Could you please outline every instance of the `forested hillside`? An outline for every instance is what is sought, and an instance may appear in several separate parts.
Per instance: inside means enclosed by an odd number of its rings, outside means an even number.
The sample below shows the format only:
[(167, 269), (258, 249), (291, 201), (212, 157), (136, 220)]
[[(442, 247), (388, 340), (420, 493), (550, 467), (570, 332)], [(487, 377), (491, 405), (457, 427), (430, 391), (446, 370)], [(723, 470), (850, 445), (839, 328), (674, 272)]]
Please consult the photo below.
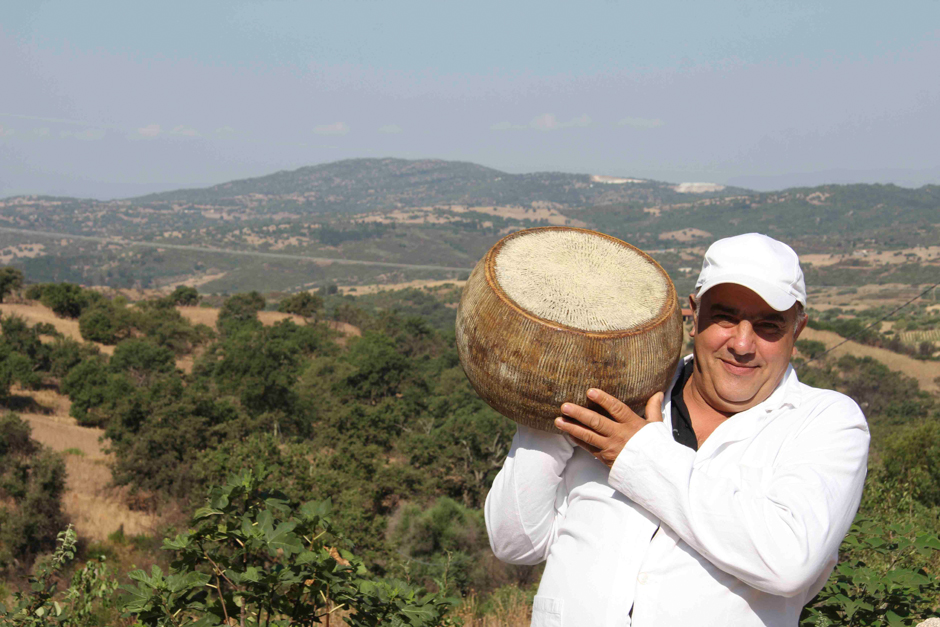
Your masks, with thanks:
[[(147, 624), (160, 624), (159, 598), (187, 616), (223, 618), (239, 611), (235, 597), (262, 600), (276, 582), (259, 578), (266, 572), (294, 573), (282, 591), (286, 598), (302, 599), (323, 576), (334, 582), (311, 608), (360, 625), (384, 612), (415, 624), (439, 624), (447, 610), (466, 624), (522, 624), (541, 569), (502, 565), (491, 555), (481, 512), (484, 497), (507, 452), (515, 425), (490, 410), (473, 392), (459, 366), (454, 345), (450, 288), (359, 297), (307, 292), (273, 302), (256, 292), (225, 297), (213, 325), (194, 325), (200, 294), (183, 287), (164, 297), (132, 303), (68, 284), (31, 284), (18, 297), (78, 322), (81, 338), (64, 337), (51, 325), (31, 325), (13, 315), (2, 317), (0, 388), (7, 408), (23, 407), (37, 390), (53, 390), (69, 397), (76, 423), (102, 428), (110, 447), (113, 478), (136, 509), (181, 512), (150, 535), (129, 537), (115, 532), (103, 543), (77, 539), (75, 566), (54, 566), (78, 572), (72, 586), (134, 584), (122, 593), (93, 596), (77, 625), (131, 624), (119, 617), (121, 604)], [(807, 613), (805, 624), (908, 624), (940, 605), (940, 471), (940, 403), (912, 380), (869, 358), (826, 357), (817, 343), (800, 342), (799, 374), (805, 382), (845, 391), (864, 407), (874, 433), (868, 484), (858, 523), (843, 548), (843, 563)], [(0, 597), (22, 587), (30, 569), (40, 569), (67, 521), (60, 505), (64, 479), (61, 458), (30, 439), (28, 426), (12, 412), (0, 421), (0, 567), (5, 584)], [(211, 578), (218, 560), (252, 541), (254, 549), (221, 585)], [(286, 317), (267, 325), (258, 319), (279, 307)], [(235, 595), (218, 601), (211, 585)], [(129, 573), (132, 564), (148, 566), (146, 573)], [(420, 587), (440, 594), (422, 597)], [(40, 580), (56, 587), (52, 575)]]

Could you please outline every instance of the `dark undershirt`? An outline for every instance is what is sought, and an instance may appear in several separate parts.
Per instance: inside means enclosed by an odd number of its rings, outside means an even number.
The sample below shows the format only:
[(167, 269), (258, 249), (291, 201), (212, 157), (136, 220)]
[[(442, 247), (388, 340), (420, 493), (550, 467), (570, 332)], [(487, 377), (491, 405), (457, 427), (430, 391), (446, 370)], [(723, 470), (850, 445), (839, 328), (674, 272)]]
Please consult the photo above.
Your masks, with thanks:
[(684, 366), (679, 378), (673, 388), (671, 395), (671, 412), (673, 435), (675, 441), (697, 451), (697, 438), (693, 429), (688, 409), (683, 397), (683, 390), (693, 371), (693, 361), (689, 360)]

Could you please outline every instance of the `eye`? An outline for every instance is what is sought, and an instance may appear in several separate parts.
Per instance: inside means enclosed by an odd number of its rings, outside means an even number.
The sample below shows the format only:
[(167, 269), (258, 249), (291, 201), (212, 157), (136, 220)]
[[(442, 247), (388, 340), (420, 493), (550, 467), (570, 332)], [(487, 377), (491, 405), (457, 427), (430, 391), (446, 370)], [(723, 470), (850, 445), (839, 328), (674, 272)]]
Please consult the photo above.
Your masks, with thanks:
[(778, 334), (782, 333), (784, 329), (782, 325), (778, 323), (766, 321), (762, 321), (757, 324), (756, 327), (759, 331), (769, 334)]

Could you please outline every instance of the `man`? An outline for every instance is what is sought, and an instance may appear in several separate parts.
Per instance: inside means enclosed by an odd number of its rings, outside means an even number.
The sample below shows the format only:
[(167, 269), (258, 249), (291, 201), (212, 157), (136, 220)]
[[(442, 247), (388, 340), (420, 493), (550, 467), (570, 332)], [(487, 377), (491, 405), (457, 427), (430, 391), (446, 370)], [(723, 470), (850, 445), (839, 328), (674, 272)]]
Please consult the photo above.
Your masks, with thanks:
[(645, 420), (599, 389), (587, 394), (614, 419), (566, 402), (556, 423), (564, 436), (519, 427), (506, 461), (487, 498), (485, 512), (491, 546), (500, 560), (527, 565), (548, 560), (533, 607), (533, 627), (728, 625), (797, 625), (801, 608), (822, 588), (837, 560), (837, 550), (857, 511), (865, 475), (869, 436), (863, 413), (847, 396), (801, 384), (789, 362), (796, 341), (805, 325), (806, 290), (797, 255), (787, 245), (755, 233), (718, 240), (709, 248), (692, 297), (694, 352), (681, 363), (668, 390), (649, 399)]

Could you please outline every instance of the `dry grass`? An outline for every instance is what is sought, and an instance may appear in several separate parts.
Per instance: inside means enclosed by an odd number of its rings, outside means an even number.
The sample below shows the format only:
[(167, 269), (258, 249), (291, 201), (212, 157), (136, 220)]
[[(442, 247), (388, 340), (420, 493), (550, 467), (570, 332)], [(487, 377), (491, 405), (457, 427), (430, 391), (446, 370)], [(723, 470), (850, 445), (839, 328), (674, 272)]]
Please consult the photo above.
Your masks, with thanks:
[(472, 591), (453, 612), (452, 617), (460, 619), (465, 627), (526, 627), (530, 625), (532, 608), (524, 593), (518, 592), (501, 598), (491, 598), (486, 613), (483, 613), (484, 608)]
[(204, 324), (212, 328), (215, 328), (219, 313), (219, 309), (215, 308), (179, 306), (176, 308), (181, 315), (193, 324)]
[(861, 260), (870, 265), (900, 264), (906, 262), (915, 262), (935, 261), (940, 258), (940, 246), (931, 246), (929, 247), (917, 247), (893, 251), (858, 251), (852, 254), (805, 254), (800, 257), (802, 263), (820, 266), (828, 266), (849, 259)]
[(128, 536), (147, 534), (151, 535), (158, 529), (163, 519), (157, 514), (130, 510), (126, 504), (125, 490), (111, 486), (111, 472), (106, 460), (86, 458), (67, 454), (66, 463), (68, 475), (66, 492), (63, 499), (65, 511), (81, 537), (101, 542), (120, 529)]
[[(59, 318), (49, 309), (38, 303), (29, 304), (23, 303), (1, 303), (0, 312), (6, 316), (14, 315), (23, 318), (32, 326), (39, 323), (48, 323), (65, 336), (83, 342), (79, 329), (78, 320)], [(112, 355), (114, 347), (96, 343), (101, 352)]]
[[(921, 389), (933, 393), (940, 392), (936, 379), (940, 376), (940, 363), (916, 360), (906, 356), (884, 349), (860, 344), (853, 341), (849, 341), (833, 351), (830, 355), (836, 357), (848, 354), (858, 357), (872, 357), (891, 369), (916, 379)], [(800, 338), (822, 342), (829, 349), (845, 339), (833, 332), (813, 329), (806, 327)]]
[(129, 510), (127, 506), (125, 490), (111, 486), (110, 456), (105, 453), (107, 442), (101, 442), (104, 430), (78, 426), (73, 418), (68, 415), (70, 402), (67, 397), (49, 389), (25, 390), (14, 386), (11, 390), (14, 399), (28, 399), (32, 401), (31, 411), (20, 413), (20, 417), (28, 422), (32, 429), (32, 438), (55, 451), (66, 452), (65, 456), (67, 475), (63, 506), (68, 517), (81, 537), (99, 542), (106, 540), (109, 535), (121, 528), (129, 535), (153, 533), (163, 518), (155, 514)]
[(407, 282), (390, 284), (376, 284), (339, 286), (339, 291), (344, 294), (350, 293), (356, 295), (372, 294), (383, 291), (393, 291), (411, 288), (429, 288), (449, 284), (453, 285), (456, 288), (462, 288), (466, 281), (452, 279), (446, 280), (415, 280)]
[(657, 237), (661, 240), (670, 240), (680, 242), (689, 242), (697, 239), (708, 238), (712, 236), (712, 234), (703, 230), (695, 228), (688, 228), (686, 229), (662, 233)]

